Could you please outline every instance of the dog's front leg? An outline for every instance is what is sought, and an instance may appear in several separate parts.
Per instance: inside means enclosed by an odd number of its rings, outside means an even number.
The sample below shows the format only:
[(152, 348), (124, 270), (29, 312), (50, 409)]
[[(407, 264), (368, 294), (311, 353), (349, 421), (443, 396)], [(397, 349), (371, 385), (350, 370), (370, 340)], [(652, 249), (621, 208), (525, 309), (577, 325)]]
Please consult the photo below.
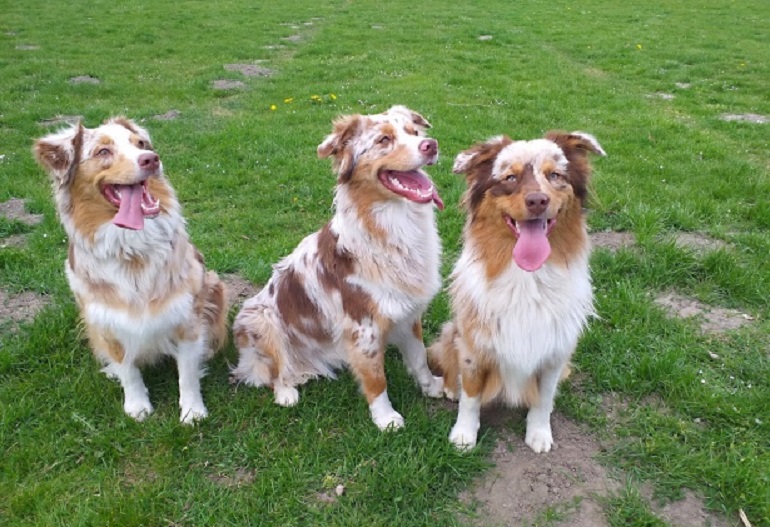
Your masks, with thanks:
[(396, 325), (389, 335), (389, 342), (396, 345), (400, 351), (409, 374), (416, 380), (424, 395), (436, 398), (443, 396), (443, 378), (433, 376), (427, 364), (427, 356), (423, 341), (421, 318), (417, 317), (405, 320)]
[(179, 377), (179, 403), (181, 411), (180, 421), (185, 424), (192, 424), (196, 421), (207, 417), (208, 413), (202, 398), (200, 380), (203, 374), (203, 366), (207, 352), (205, 334), (201, 332), (197, 337), (189, 334), (190, 340), (180, 340), (177, 345), (177, 353), (176, 358)]
[(133, 349), (128, 349), (119, 341), (107, 332), (102, 331), (91, 325), (87, 325), (88, 335), (96, 355), (102, 357), (108, 364), (101, 370), (110, 378), (118, 379), (124, 392), (124, 412), (137, 421), (142, 421), (151, 415), (154, 409), (149, 399), (147, 388), (143, 381), (140, 371), (134, 363), (139, 350)]
[(367, 324), (363, 323), (357, 323), (347, 328), (344, 335), (349, 363), (360, 384), (368, 403), (372, 419), (380, 430), (397, 429), (403, 427), (404, 419), (392, 406), (387, 393), (384, 366), (384, 340), (380, 329), (374, 321)]
[(539, 395), (536, 402), (532, 405), (527, 415), (525, 442), (535, 453), (549, 452), (553, 444), (553, 440), (550, 419), (553, 408), (554, 400), (558, 384), (565, 367), (565, 363), (560, 361), (555, 364), (548, 365), (540, 373), (538, 385)]

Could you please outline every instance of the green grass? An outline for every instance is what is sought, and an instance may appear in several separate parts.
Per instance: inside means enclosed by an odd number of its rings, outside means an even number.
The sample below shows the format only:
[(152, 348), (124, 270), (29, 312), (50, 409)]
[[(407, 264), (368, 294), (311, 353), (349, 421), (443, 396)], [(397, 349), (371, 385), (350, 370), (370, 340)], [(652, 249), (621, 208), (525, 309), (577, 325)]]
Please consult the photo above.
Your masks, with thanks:
[[(457, 493), (485, 467), (484, 453), (493, 443), (494, 429), (471, 456), (455, 453), (446, 440), (454, 412), (421, 397), (398, 360), (388, 357), (389, 391), (408, 422), (403, 432), (377, 433), (352, 377), (305, 386), (296, 409), (277, 408), (266, 391), (229, 386), (227, 372), (236, 355), (232, 347), (213, 361), (202, 387), (212, 418), (192, 429), (177, 424), (176, 376), (170, 364), (148, 370), (145, 375), (157, 413), (141, 426), (122, 416), (120, 388), (100, 375), (77, 326), (77, 314), (61, 270), (67, 247), (54, 213), (48, 182), (29, 154), (32, 141), (50, 130), (37, 122), (58, 115), (83, 115), (89, 127), (114, 114), (126, 114), (148, 126), (183, 205), (192, 237), (218, 272), (236, 272), (260, 284), (269, 277), (271, 265), (329, 217), (334, 177), (314, 151), (339, 113), (380, 111), (397, 102), (418, 110), (432, 122), (443, 156), (431, 172), (448, 207), (439, 217), (447, 273), (456, 257), (463, 219), (457, 205), (464, 183), (450, 172), (453, 156), (473, 142), (500, 133), (531, 139), (552, 128), (587, 130), (597, 137), (610, 156), (596, 162), (590, 227), (635, 233), (637, 245), (614, 253), (598, 249), (592, 261), (599, 313), (574, 357), (580, 380), (567, 385), (558, 401), (559, 410), (590, 424), (614, 444), (606, 461), (653, 485), (659, 498), (677, 497), (684, 486), (698, 491), (711, 509), (735, 517), (742, 507), (755, 525), (770, 525), (770, 322), (770, 190), (767, 125), (721, 121), (722, 113), (769, 115), (770, 48), (766, 45), (767, 2), (562, 1), (416, 2), (246, 2), (45, 2), (31, 0), (1, 5), (0, 52), (0, 202), (16, 196), (46, 220), (35, 228), (2, 219), (0, 236), (28, 233), (27, 247), (0, 249), (0, 288), (48, 293), (54, 302), (30, 324), (0, 340), (0, 523), (7, 525), (451, 525), (457, 522)], [(692, 321), (669, 320), (653, 302), (654, 294), (673, 289), (711, 304), (739, 309), (755, 317), (753, 324), (723, 336), (702, 335)], [(606, 503), (611, 525), (662, 525), (636, 492), (628, 489)], [(698, 254), (667, 241), (679, 231), (701, 232), (729, 243), (725, 249)], [(426, 314), (427, 340), (432, 339), (449, 313), (442, 294)], [(224, 70), (223, 64), (257, 62), (276, 71), (272, 77), (255, 78)], [(614, 393), (628, 404), (619, 419), (606, 420), (601, 404)], [(247, 88), (222, 92), (211, 88), (214, 79), (243, 80)], [(346, 494), (333, 504), (317, 497), (340, 483)], [(182, 113), (175, 121), (154, 121), (151, 116), (175, 109)], [(68, 83), (79, 74), (99, 78), (99, 85)], [(237, 486), (221, 483), (244, 470), (251, 476)]]

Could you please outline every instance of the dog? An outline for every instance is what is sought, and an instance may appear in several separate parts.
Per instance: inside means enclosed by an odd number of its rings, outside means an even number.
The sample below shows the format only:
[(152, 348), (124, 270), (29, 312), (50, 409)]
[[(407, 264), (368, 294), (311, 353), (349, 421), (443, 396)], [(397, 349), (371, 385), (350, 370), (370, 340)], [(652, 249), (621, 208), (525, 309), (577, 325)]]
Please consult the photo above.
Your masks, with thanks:
[(202, 256), (190, 242), (177, 198), (164, 174), (160, 157), (154, 150), (147, 131), (129, 119), (115, 116), (94, 129), (85, 128), (81, 123), (39, 139), (34, 146), (35, 159), (51, 176), (58, 215), (69, 239), (65, 271), (95, 356), (104, 363), (103, 373), (119, 380), (124, 392), (124, 411), (139, 422), (146, 418), (154, 411), (138, 367), (169, 355), (176, 359), (179, 373), (179, 400), (182, 423), (189, 424), (208, 415), (199, 386), (205, 360), (224, 345), (227, 337), (225, 287), (214, 271), (206, 271)]
[(429, 350), (431, 364), (442, 370), (447, 397), (459, 400), (458, 418), (448, 438), (460, 449), (471, 449), (477, 442), (481, 406), (496, 400), (528, 407), (525, 443), (535, 452), (549, 452), (553, 443), (550, 418), (558, 382), (568, 373), (569, 362), (588, 319), (594, 313), (589, 264), (590, 245), (583, 210), (591, 170), (587, 153), (606, 154), (594, 136), (581, 132), (570, 133), (551, 131), (542, 139), (515, 141), (502, 135), (476, 145), (456, 156), (452, 172), (466, 175), (467, 188), (462, 200), (467, 216), (463, 234), (463, 249), (450, 278), (449, 290), (454, 318), (443, 326), (441, 334)]
[(407, 368), (425, 394), (436, 398), (443, 395), (443, 380), (430, 372), (423, 343), (421, 315), (440, 288), (440, 245), (433, 205), (444, 208), (435, 186), (421, 167), (438, 162), (438, 142), (424, 135), (430, 124), (423, 116), (403, 106), (393, 106), (382, 114), (341, 116), (333, 122), (333, 130), (317, 148), (318, 158), (332, 158), (336, 181), (333, 219), (321, 229), (305, 238), (291, 254), (277, 264), (269, 281), (257, 295), (246, 301), (233, 323), (233, 333), (239, 352), (239, 363), (233, 371), (235, 379), (252, 386), (272, 386), (276, 403), (288, 407), (299, 402), (298, 386), (315, 377), (334, 377), (335, 370), (347, 365), (356, 376), (369, 405), (372, 419), (381, 430), (401, 428), (404, 419), (392, 406), (387, 393), (384, 366), (385, 347), (389, 342), (398, 346)]

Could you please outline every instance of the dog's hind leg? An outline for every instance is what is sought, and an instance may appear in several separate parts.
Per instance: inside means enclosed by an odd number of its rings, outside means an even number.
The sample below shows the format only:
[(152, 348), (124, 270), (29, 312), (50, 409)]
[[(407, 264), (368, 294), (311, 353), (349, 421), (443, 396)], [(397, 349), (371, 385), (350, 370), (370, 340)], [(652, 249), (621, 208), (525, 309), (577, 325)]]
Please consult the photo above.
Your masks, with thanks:
[(394, 327), (389, 336), (389, 342), (398, 346), (408, 371), (418, 384), (424, 394), (430, 397), (443, 397), (443, 377), (434, 377), (428, 367), (426, 351), (423, 340), (421, 319), (418, 317), (413, 319), (409, 319), (402, 321)]
[(179, 377), (179, 403), (181, 411), (180, 421), (185, 424), (192, 424), (196, 421), (208, 417), (208, 412), (202, 398), (200, 380), (203, 374), (203, 365), (208, 354), (207, 337), (203, 331), (196, 337), (178, 342), (176, 358)]

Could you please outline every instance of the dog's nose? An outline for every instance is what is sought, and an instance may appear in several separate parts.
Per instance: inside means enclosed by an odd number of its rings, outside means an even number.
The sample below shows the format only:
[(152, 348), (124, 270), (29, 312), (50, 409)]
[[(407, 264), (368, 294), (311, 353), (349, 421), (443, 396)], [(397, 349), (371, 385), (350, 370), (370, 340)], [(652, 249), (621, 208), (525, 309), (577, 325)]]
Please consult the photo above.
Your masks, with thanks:
[(546, 209), (551, 199), (545, 193), (539, 192), (532, 192), (527, 194), (525, 198), (525, 203), (527, 208), (530, 213), (535, 214), (539, 214), (543, 213)]
[(138, 161), (139, 167), (144, 170), (151, 171), (159, 169), (159, 156), (154, 153), (144, 153), (139, 156)]
[(436, 140), (432, 139), (427, 139), (420, 142), (419, 149), (422, 154), (428, 157), (435, 156), (438, 152), (438, 145)]

